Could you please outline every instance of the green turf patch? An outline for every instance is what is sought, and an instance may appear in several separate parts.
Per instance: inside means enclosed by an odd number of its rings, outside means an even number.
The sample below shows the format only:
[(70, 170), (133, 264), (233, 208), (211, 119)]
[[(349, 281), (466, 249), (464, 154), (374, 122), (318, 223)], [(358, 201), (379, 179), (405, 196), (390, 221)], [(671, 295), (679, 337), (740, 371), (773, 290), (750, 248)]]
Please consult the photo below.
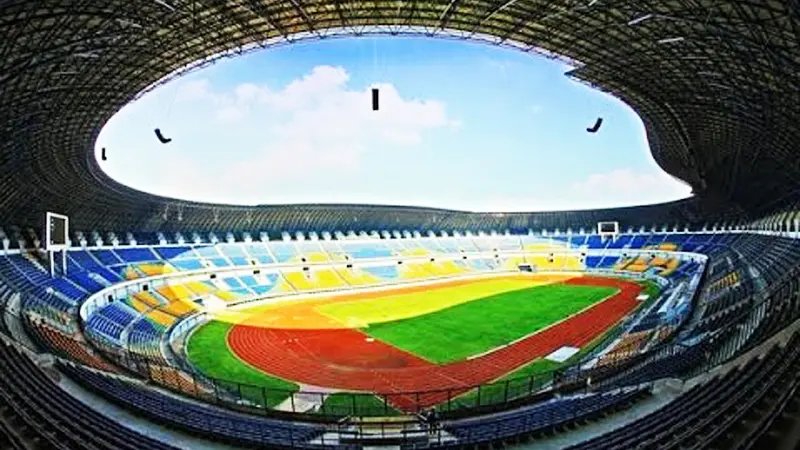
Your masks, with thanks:
[(403, 414), (387, 404), (381, 398), (370, 394), (336, 393), (326, 397), (320, 410), (323, 413), (327, 415), (344, 416), (367, 416), (371, 417), (382, 416), (394, 416)]
[(448, 308), (429, 314), (402, 320), (371, 325), (363, 331), (376, 338), (433, 362), (441, 364), (462, 360), (468, 357), (480, 354), (540, 330), (614, 294), (618, 290), (612, 287), (553, 284), (498, 294)]
[(500, 279), (478, 280), (465, 285), (447, 286), (435, 286), (424, 291), (419, 291), (411, 293), (403, 292), (390, 295), (381, 295), (367, 301), (362, 300), (338, 302), (320, 306), (316, 309), (325, 315), (347, 323), (354, 319), (364, 324), (372, 324), (397, 321), (430, 313), (460, 304), (490, 296), (531, 287), (531, 281), (526, 279)]
[(558, 362), (540, 358), (506, 375), (492, 383), (484, 385), (460, 396), (451, 401), (450, 405), (443, 404), (438, 407), (444, 410), (475, 407), (503, 403), (510, 400), (536, 392), (552, 380), (552, 371), (561, 366)]
[(227, 344), (227, 335), (233, 324), (216, 321), (212, 321), (193, 332), (187, 346), (187, 355), (190, 362), (204, 375), (218, 380), (217, 385), (225, 388), (236, 396), (240, 393), (242, 397), (259, 406), (271, 408), (279, 404), (289, 397), (291, 393), (300, 390), (298, 385), (269, 375), (248, 365), (234, 354)]

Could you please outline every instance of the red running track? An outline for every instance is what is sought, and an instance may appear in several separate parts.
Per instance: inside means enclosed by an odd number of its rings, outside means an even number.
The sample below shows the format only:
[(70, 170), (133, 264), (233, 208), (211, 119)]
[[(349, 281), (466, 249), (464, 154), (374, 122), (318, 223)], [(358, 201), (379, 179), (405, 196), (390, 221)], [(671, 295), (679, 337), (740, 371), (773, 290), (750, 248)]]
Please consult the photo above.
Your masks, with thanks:
[[(621, 280), (593, 277), (578, 277), (565, 282), (569, 284), (618, 287), (620, 293), (568, 319), (518, 342), (477, 358), (443, 365), (434, 364), (380, 341), (367, 342), (367, 335), (353, 329), (318, 330), (276, 329), (244, 325), (234, 325), (228, 336), (228, 343), (235, 354), (249, 364), (275, 376), (310, 385), (385, 394), (441, 390), (465, 391), (468, 387), (490, 382), (537, 358), (545, 356), (563, 346), (582, 347), (625, 316), (638, 305), (636, 298), (641, 289), (637, 284)], [(424, 394), (419, 398), (391, 398), (396, 407), (430, 406), (447, 399), (447, 392)]]

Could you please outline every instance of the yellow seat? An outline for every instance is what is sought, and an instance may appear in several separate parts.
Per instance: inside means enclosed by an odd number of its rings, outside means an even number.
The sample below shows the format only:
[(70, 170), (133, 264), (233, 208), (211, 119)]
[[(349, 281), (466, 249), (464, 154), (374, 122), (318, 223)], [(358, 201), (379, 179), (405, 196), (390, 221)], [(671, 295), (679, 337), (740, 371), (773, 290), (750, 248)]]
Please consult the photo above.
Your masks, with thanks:
[(410, 263), (405, 263), (397, 267), (401, 278), (408, 279), (414, 279), (429, 278), (435, 274), (431, 270), (430, 263)]
[(143, 273), (148, 276), (156, 276), (177, 271), (169, 265), (165, 263), (141, 263), (135, 266)]
[(642, 272), (646, 271), (649, 267), (648, 265), (638, 264), (629, 264), (625, 269), (626, 271), (635, 272)]
[(412, 249), (404, 250), (400, 252), (401, 255), (406, 256), (424, 256), (429, 255), (429, 253), (426, 249), (422, 248), (414, 248)]
[(161, 307), (163, 311), (171, 315), (178, 317), (182, 317), (186, 315), (190, 314), (200, 309), (200, 307), (193, 303), (179, 299), (171, 302), (168, 304)]
[(667, 262), (667, 258), (659, 257), (655, 257), (651, 260), (650, 261), (650, 265), (653, 266), (662, 267), (666, 266)]
[(205, 283), (197, 281), (192, 281), (185, 284), (188, 289), (196, 294), (206, 294), (214, 291), (215, 288)]
[(443, 261), (438, 263), (442, 271), (446, 274), (459, 274), (471, 271), (467, 267), (456, 264), (454, 261)]
[(337, 273), (344, 279), (347, 284), (354, 285), (366, 285), (379, 283), (380, 281), (377, 277), (365, 271), (354, 268), (346, 269), (337, 269)]
[(190, 291), (183, 285), (172, 285), (170, 286), (164, 286), (157, 288), (158, 292), (168, 299), (172, 301), (184, 298), (190, 298), (195, 295)]
[(230, 302), (236, 300), (240, 297), (238, 293), (230, 291), (220, 290), (215, 292), (214, 291), (214, 295), (222, 300), (226, 302)]
[[(526, 258), (518, 256), (508, 258), (503, 262), (502, 267), (508, 270), (514, 270), (518, 269), (519, 265), (526, 264)], [(533, 259), (532, 264), (539, 266), (546, 262), (546, 257), (528, 257), (527, 260)]]
[(152, 306), (140, 300), (135, 297), (127, 297), (125, 302), (139, 312), (144, 312), (149, 310)]
[(316, 279), (316, 283), (319, 288), (327, 289), (328, 288), (344, 287), (346, 284), (342, 278), (337, 275), (333, 270), (329, 269), (323, 269), (312, 272), (312, 277)]
[(295, 289), (303, 291), (308, 290), (313, 290), (317, 288), (316, 284), (304, 273), (296, 271), (292, 272), (285, 272), (284, 275), (286, 279)]
[(123, 278), (126, 280), (132, 280), (140, 278), (139, 274), (134, 267), (130, 266), (128, 266), (123, 269), (122, 274)]
[(303, 255), (306, 259), (307, 262), (325, 262), (330, 260), (327, 254), (322, 252), (311, 252)]
[(147, 317), (154, 322), (159, 324), (167, 328), (174, 324), (177, 318), (162, 311), (155, 309), (146, 314)]
[(159, 306), (162, 304), (157, 298), (153, 296), (150, 292), (143, 291), (134, 294), (135, 298), (153, 307)]

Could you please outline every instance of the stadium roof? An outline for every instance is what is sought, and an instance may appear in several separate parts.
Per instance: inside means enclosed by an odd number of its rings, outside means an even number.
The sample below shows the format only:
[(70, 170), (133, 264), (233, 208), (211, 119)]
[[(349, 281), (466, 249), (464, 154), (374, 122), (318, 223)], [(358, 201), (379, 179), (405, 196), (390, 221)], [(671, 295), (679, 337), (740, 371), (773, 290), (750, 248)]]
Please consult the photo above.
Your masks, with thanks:
[[(360, 34), (372, 31), (394, 34), (412, 33), (480, 40), (565, 58), (576, 67), (569, 75), (621, 98), (642, 115), (654, 158), (667, 172), (690, 183), (700, 198), (684, 204), (708, 212), (708, 204), (730, 211), (764, 212), (792, 199), (800, 186), (800, 161), (796, 153), (800, 139), (800, 4), (796, 1), (627, 0), (448, 0), (444, 1), (250, 0), (11, 0), (0, 3), (0, 152), (3, 170), (0, 176), (0, 211), (6, 224), (40, 224), (45, 209), (70, 214), (76, 227), (110, 229), (123, 224), (151, 228), (163, 227), (180, 215), (185, 226), (200, 226), (222, 213), (229, 226), (245, 220), (257, 226), (270, 217), (263, 208), (225, 207), (178, 201), (142, 193), (115, 182), (102, 172), (94, 157), (94, 141), (105, 122), (124, 105), (165, 80), (218, 59), (301, 39)], [(320, 214), (352, 214), (352, 207), (316, 207)]]

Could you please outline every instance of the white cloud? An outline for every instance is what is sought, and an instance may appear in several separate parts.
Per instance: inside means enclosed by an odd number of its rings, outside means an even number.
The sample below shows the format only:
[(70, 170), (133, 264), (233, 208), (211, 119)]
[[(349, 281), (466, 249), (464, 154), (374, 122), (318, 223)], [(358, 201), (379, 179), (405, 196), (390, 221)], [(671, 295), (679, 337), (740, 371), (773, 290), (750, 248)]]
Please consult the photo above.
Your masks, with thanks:
[[(101, 139), (104, 145), (114, 147), (117, 153), (141, 152), (146, 147), (153, 158), (118, 157), (104, 165), (111, 176), (134, 187), (163, 195), (194, 200), (256, 204), (270, 200), (269, 192), (280, 192), (282, 198), (295, 187), (307, 186), (310, 181), (323, 175), (332, 178), (352, 176), (361, 169), (363, 158), (383, 154), (396, 156), (405, 148), (421, 145), (427, 133), (435, 131), (453, 132), (459, 129), (461, 123), (449, 117), (444, 104), (435, 100), (406, 98), (391, 84), (380, 84), (380, 111), (371, 111), (371, 87), (355, 90), (348, 87), (349, 75), (342, 67), (317, 66), (307, 74), (280, 88), (254, 83), (244, 83), (224, 89), (215, 86), (208, 79), (197, 79), (166, 87), (128, 107), (133, 110), (113, 118)], [(153, 147), (158, 144), (145, 133), (136, 143), (119, 131), (138, 125), (136, 121), (161, 116), (165, 132), (175, 138), (170, 146)], [(197, 155), (196, 150), (205, 150), (204, 156)], [(121, 117), (125, 118), (124, 123), (115, 123)], [(287, 197), (284, 201), (299, 201)]]
[(659, 169), (647, 171), (636, 171), (629, 169), (619, 169), (612, 171), (592, 174), (563, 188), (532, 189), (509, 195), (470, 199), (469, 203), (449, 205), (452, 207), (482, 212), (502, 211), (507, 212), (549, 211), (593, 209), (632, 206), (665, 202), (684, 198), (690, 195), (690, 188), (683, 183), (677, 181)]
[(645, 204), (661, 202), (683, 198), (689, 195), (691, 190), (689, 186), (671, 177), (659, 169), (648, 171), (635, 171), (628, 169), (618, 169), (608, 172), (591, 174), (587, 178), (571, 185), (569, 190), (576, 197), (584, 198), (596, 207)]
[(186, 82), (176, 87), (177, 91), (175, 100), (182, 102), (190, 101), (204, 98), (208, 96), (210, 91), (210, 82), (206, 79), (199, 79)]

